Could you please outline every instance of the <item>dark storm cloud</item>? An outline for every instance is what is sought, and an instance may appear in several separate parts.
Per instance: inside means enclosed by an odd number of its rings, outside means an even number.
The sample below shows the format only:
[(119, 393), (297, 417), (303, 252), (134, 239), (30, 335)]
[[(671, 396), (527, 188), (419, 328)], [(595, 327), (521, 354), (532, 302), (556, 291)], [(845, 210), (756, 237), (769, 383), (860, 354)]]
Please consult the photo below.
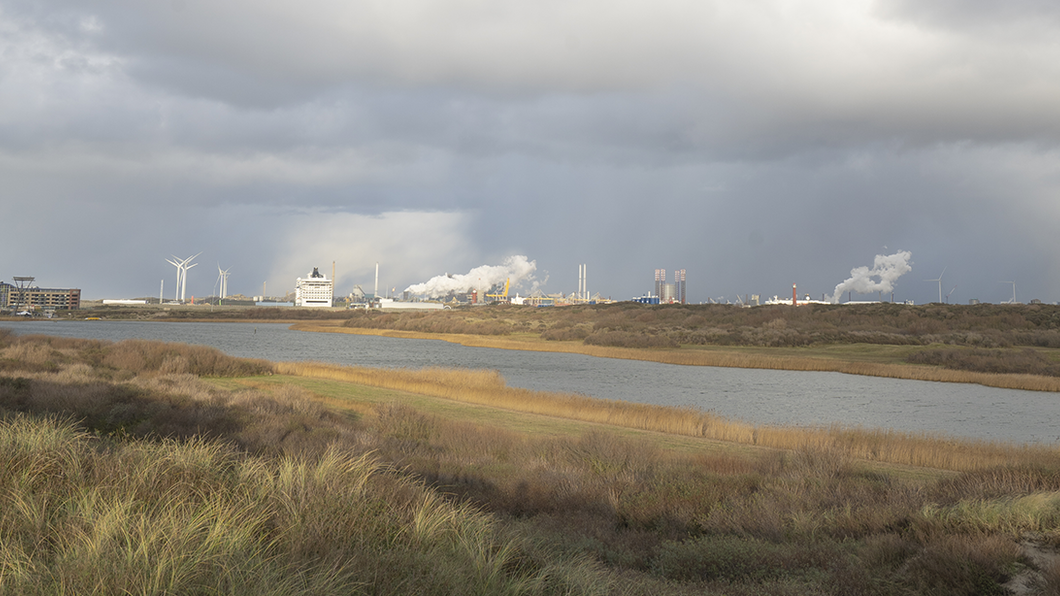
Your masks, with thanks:
[(369, 280), (377, 260), (396, 287), (524, 254), (536, 262), (547, 291), (573, 291), (580, 262), (589, 265), (590, 289), (622, 299), (651, 289), (653, 268), (687, 268), (691, 298), (784, 293), (793, 281), (815, 296), (829, 292), (856, 267), (872, 265), (874, 256), (909, 249), (915, 270), (897, 281), (896, 299), (937, 300), (938, 288), (922, 281), (942, 271), (962, 288), (952, 295), (997, 302), (1008, 297), (998, 280), (1017, 278), (1030, 297), (1060, 300), (1057, 190), (1060, 125), (1060, 20), (1052, 3), (821, 2), (808, 5), (671, 0), (652, 4), (595, 0), (407, 2), (317, 0), (309, 3), (103, 0), (96, 2), (0, 0), (0, 167), (4, 221), (19, 219), (26, 234), (55, 234), (68, 240), (0, 257), (2, 277), (45, 272), (96, 297), (153, 293), (173, 273), (165, 258), (203, 252), (196, 293), (210, 292), (216, 264), (233, 269), (232, 289), (253, 295), (263, 284), (283, 288), (315, 266), (338, 260), (340, 291)]
[(939, 0), (931, 2), (918, 2), (914, 0), (881, 0), (875, 4), (879, 14), (946, 30), (991, 30), (1034, 29), (1044, 32), (1060, 24), (1060, 6), (1048, 0), (1012, 0), (1005, 2), (994, 2), (990, 0)]

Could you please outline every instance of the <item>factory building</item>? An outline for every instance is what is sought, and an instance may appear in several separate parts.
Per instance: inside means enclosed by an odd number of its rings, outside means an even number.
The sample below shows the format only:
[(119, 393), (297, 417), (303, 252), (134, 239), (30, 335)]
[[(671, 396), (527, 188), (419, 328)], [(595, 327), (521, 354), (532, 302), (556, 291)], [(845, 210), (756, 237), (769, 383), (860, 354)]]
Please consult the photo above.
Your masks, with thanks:
[(674, 271), (674, 283), (666, 283), (666, 269), (655, 269), (655, 295), (661, 304), (679, 303), (686, 304), (686, 270), (683, 269)]
[(686, 274), (686, 270), (682, 269), (680, 270), (676, 270), (674, 274), (675, 283), (674, 300), (682, 304), (686, 304), (686, 293), (685, 288)]
[(333, 303), (334, 281), (328, 279), (314, 267), (312, 272), (305, 278), (296, 278), (296, 290), (295, 305), (306, 307), (331, 307)]
[(15, 309), (20, 311), (80, 309), (81, 289), (74, 289), (42, 288), (34, 286), (20, 288), (10, 284), (0, 282), (0, 305), (5, 309)]

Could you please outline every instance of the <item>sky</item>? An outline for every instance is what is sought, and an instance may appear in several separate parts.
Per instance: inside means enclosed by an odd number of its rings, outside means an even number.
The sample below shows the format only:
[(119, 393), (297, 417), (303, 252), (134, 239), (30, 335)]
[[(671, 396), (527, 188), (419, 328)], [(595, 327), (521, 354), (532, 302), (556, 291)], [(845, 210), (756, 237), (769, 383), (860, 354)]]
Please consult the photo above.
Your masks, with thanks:
[(200, 254), (188, 273), (187, 295), (215, 295), (219, 268), (228, 270), (230, 293), (282, 295), (315, 267), (330, 277), (335, 262), (337, 294), (372, 288), (378, 262), (381, 293), (524, 258), (535, 267), (513, 291), (576, 292), (583, 263), (589, 292), (624, 300), (653, 291), (655, 269), (686, 269), (689, 302), (734, 301), (738, 295), (789, 296), (792, 283), (815, 299), (832, 293), (859, 268), (872, 272), (878, 259), (909, 252), (908, 269), (892, 284), (895, 301), (1001, 302), (1060, 299), (1060, 3), (1049, 0), (815, 0), (657, 0), (650, 2), (619, 0), (225, 0), (0, 0), (0, 281), (31, 275), (41, 287), (81, 287), (83, 299), (175, 296), (176, 268), (166, 261)]

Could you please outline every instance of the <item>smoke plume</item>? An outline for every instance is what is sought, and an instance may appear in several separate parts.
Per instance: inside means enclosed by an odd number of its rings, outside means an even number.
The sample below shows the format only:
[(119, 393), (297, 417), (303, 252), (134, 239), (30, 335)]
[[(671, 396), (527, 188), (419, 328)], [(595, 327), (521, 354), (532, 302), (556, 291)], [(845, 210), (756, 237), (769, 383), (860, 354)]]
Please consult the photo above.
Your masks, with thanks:
[(495, 285), (503, 285), (509, 279), (511, 289), (524, 282), (534, 282), (533, 273), (536, 269), (536, 261), (527, 261), (527, 256), (515, 255), (507, 258), (502, 265), (495, 266), (485, 265), (473, 269), (466, 274), (444, 275), (436, 276), (425, 282), (411, 285), (406, 289), (410, 294), (432, 298), (443, 297), (452, 292), (463, 293), (476, 289), (481, 295)]
[[(891, 255), (876, 255), (872, 270), (865, 266), (852, 269), (850, 278), (837, 285), (830, 302), (837, 304), (843, 293), (850, 291), (860, 294), (866, 294), (880, 292), (889, 292), (893, 290), (895, 283), (900, 276), (911, 271), (910, 259), (912, 254), (908, 251), (900, 251)], [(879, 281), (872, 279), (877, 277)]]

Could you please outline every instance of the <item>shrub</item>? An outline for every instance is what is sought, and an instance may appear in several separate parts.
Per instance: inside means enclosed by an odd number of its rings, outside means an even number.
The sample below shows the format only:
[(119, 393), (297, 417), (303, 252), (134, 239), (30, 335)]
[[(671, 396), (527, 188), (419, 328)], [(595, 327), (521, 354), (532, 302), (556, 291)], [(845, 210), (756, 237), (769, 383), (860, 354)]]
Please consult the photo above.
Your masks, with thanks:
[(1001, 585), (1012, 573), (1021, 553), (1018, 545), (1009, 538), (998, 536), (965, 535), (961, 536), (943, 536), (929, 542), (920, 553), (908, 561), (908, 583), (913, 585), (920, 593), (935, 594), (978, 596), (995, 594), (999, 596), (1010, 593)]
[(724, 579), (745, 582), (759, 582), (802, 574), (838, 564), (846, 555), (836, 546), (827, 542), (808, 544), (790, 543), (776, 543), (731, 536), (704, 536), (696, 539), (679, 542), (667, 542), (660, 547), (658, 554), (652, 562), (652, 572), (667, 578), (686, 581)]
[(978, 348), (969, 349), (955, 348), (941, 348), (917, 351), (906, 359), (909, 363), (939, 366), (949, 369), (1007, 374), (1029, 374), (1051, 376), (1060, 376), (1060, 363), (1052, 361), (1033, 349), (1013, 350), (994, 350)]
[[(960, 346), (999, 347), (1017, 346), (1060, 347), (1060, 308), (1050, 305), (999, 306), (871, 304), (852, 306), (848, 305), (764, 306), (745, 308), (729, 305), (667, 305), (653, 306), (628, 303), (582, 305), (560, 308), (524, 308), (503, 306), (435, 311), (430, 313), (357, 311), (343, 324), (352, 327), (399, 329), (429, 333), (505, 334), (532, 328), (541, 330), (541, 338), (554, 341), (577, 341), (596, 335), (617, 332), (646, 337), (667, 336), (679, 344), (704, 345), (795, 346), (837, 343), (868, 343), (902, 345), (941, 343)], [(671, 347), (667, 344), (635, 343), (627, 336), (600, 336), (593, 340), (598, 345)]]
[(233, 357), (211, 347), (141, 340), (125, 340), (103, 348), (102, 365), (117, 369), (130, 371), (134, 373), (156, 372), (164, 374), (180, 374), (185, 373), (200, 376), (251, 376), (271, 373), (272, 365), (267, 361)]
[(673, 348), (680, 347), (678, 343), (670, 337), (655, 335), (638, 334), (625, 331), (605, 331), (603, 332), (595, 332), (584, 338), (584, 344), (591, 345), (630, 348)]

